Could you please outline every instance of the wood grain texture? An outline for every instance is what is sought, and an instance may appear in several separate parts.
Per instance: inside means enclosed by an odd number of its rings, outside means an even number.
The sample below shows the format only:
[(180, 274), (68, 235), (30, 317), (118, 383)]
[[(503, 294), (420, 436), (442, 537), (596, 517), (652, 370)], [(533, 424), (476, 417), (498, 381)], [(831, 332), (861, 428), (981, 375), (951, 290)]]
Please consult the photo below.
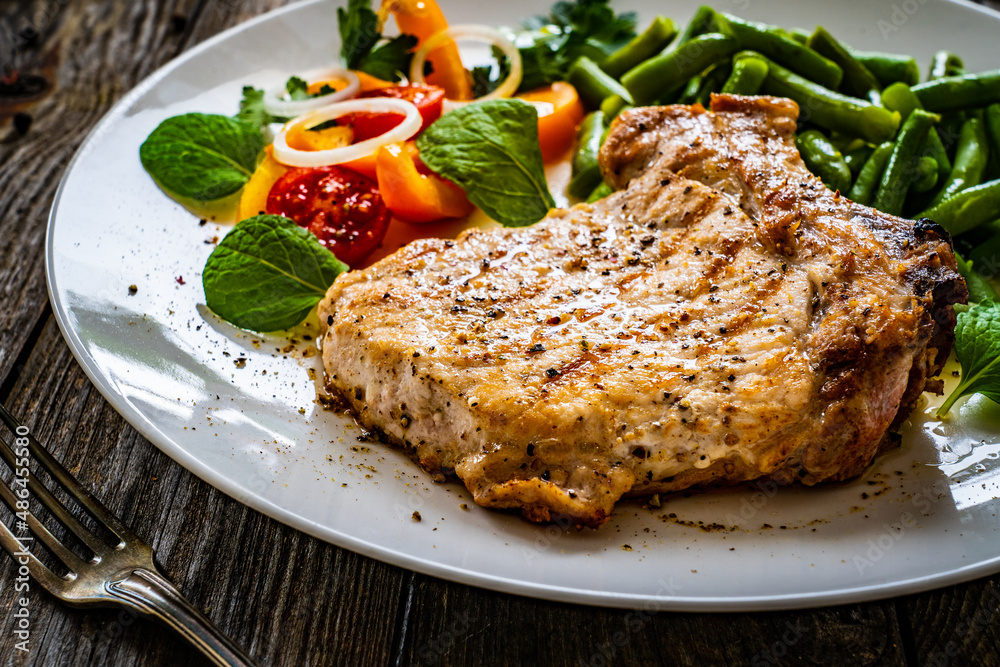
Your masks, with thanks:
[[(197, 0), (177, 0), (137, 2), (70, 2), (66, 0), (34, 0), (0, 3), (0, 69), (5, 76), (16, 69), (20, 78), (43, 74), (55, 89), (23, 110), (33, 119), (27, 134), (21, 135), (9, 122), (0, 126), (0, 273), (0, 371), (0, 377), (7, 377), (13, 364), (41, 317), (46, 304), (43, 252), (45, 223), (62, 173), (86, 135), (114, 102), (152, 71), (176, 55), (185, 42), (187, 33), (172, 17), (186, 15), (194, 10)], [(23, 101), (19, 96), (0, 97), (0, 111)]]
[[(0, 318), (0, 397), (77, 476), (155, 548), (166, 574), (225, 631), (266, 665), (398, 664), (511, 665), (530, 664), (931, 665), (1000, 664), (1000, 576), (891, 601), (806, 611), (752, 614), (686, 614), (600, 609), (517, 597), (472, 588), (401, 570), (320, 542), (242, 506), (182, 469), (129, 427), (89, 383), (63, 341), (46, 305), (42, 258), (44, 226), (59, 177), (80, 142), (105, 111), (143, 77), (181, 51), (263, 11), (285, 4), (284, 0), (6, 0), (0, 3), (0, 47), (17, 42), (10, 64), (23, 70), (54, 68), (59, 90), (27, 108), (35, 123), (24, 137), (0, 125)], [(165, 629), (116, 610), (72, 611), (35, 587), (31, 588), (32, 651), (26, 655), (13, 650), (13, 565), (0, 557), (0, 659), (11, 665), (199, 665), (205, 662)]]

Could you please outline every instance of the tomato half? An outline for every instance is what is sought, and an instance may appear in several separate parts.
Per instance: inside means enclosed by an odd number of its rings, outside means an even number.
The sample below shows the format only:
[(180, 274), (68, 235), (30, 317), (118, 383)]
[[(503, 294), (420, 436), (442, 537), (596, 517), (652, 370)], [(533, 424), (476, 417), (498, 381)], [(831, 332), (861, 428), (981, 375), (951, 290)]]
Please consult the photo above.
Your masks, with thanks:
[(352, 170), (337, 166), (293, 169), (276, 181), (267, 198), (266, 213), (285, 216), (312, 232), (337, 258), (351, 266), (357, 265), (377, 247), (384, 237), (390, 221), (390, 214), (373, 180)]
[[(402, 99), (413, 103), (421, 114), (423, 122), (420, 131), (422, 131), (441, 116), (445, 94), (444, 89), (436, 86), (415, 84), (409, 84), (386, 87), (360, 93), (359, 98), (369, 98), (382, 97)], [(350, 122), (353, 126), (356, 142), (381, 135), (395, 127), (403, 120), (403, 115), (387, 113), (378, 114), (358, 113), (338, 120), (343, 123)]]

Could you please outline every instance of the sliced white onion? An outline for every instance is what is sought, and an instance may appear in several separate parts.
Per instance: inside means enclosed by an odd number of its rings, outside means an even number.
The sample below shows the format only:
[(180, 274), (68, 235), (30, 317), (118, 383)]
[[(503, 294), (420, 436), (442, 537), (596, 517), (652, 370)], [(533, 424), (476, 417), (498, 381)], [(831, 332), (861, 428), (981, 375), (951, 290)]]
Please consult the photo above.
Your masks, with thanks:
[[(422, 118), (418, 109), (413, 103), (403, 99), (373, 97), (338, 102), (300, 116), (287, 123), (276, 136), (273, 143), (273, 155), (278, 162), (293, 167), (318, 167), (338, 164), (369, 156), (383, 145), (407, 140), (417, 133), (422, 125)], [(351, 145), (316, 151), (303, 151), (290, 147), (287, 142), (287, 133), (298, 126), (309, 127), (353, 113), (391, 113), (405, 115), (404, 120), (400, 124), (383, 134)]]
[[(469, 24), (451, 26), (431, 36), (424, 41), (416, 52), (411, 63), (410, 80), (416, 83), (424, 83), (424, 66), (429, 53), (450, 40), (470, 39), (495, 45), (499, 47), (510, 63), (510, 70), (506, 79), (494, 90), (475, 101), (511, 97), (517, 90), (521, 82), (523, 70), (521, 57), (517, 48), (510, 39), (493, 27), (482, 25)], [(469, 101), (453, 100), (446, 100), (446, 105), (454, 107)]]
[(348, 83), (345, 88), (321, 96), (300, 100), (292, 100), (284, 99), (287, 95), (286, 84), (271, 89), (265, 94), (263, 102), (264, 109), (271, 115), (283, 117), (294, 117), (339, 101), (352, 98), (360, 91), (360, 82), (358, 77), (354, 72), (341, 68), (325, 68), (305, 73), (301, 78), (308, 83), (319, 81), (343, 80)]

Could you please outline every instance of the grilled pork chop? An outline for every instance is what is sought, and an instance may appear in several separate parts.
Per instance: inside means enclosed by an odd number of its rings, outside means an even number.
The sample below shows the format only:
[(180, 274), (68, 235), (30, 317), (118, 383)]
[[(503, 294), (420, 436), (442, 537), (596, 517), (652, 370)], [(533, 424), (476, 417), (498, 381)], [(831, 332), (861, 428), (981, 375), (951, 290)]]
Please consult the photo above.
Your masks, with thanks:
[(635, 109), (618, 118), (600, 156), (605, 177), (621, 190), (599, 202), (556, 211), (530, 228), (469, 230), (454, 241), (428, 239), (414, 242), (367, 269), (340, 275), (320, 306), (328, 387), (346, 398), (362, 425), (382, 432), (430, 472), (460, 477), (481, 506), (519, 508), (530, 521), (567, 517), (577, 524), (600, 526), (620, 497), (770, 477), (780, 483), (844, 480), (862, 472), (948, 356), (954, 320), (951, 304), (966, 298), (946, 234), (928, 221), (915, 223), (859, 205), (829, 190), (805, 169), (793, 143), (798, 107), (785, 99), (714, 96), (711, 113), (696, 105)]

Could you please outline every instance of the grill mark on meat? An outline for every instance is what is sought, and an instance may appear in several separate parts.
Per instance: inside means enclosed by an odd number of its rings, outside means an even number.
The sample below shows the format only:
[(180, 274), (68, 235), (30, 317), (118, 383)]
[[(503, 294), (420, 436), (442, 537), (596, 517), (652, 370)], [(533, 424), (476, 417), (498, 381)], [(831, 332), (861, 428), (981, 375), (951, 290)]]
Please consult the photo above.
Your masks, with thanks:
[(601, 525), (621, 495), (674, 491), (705, 483), (732, 483), (762, 477), (807, 484), (850, 478), (864, 469), (949, 353), (954, 316), (951, 304), (964, 300), (965, 290), (946, 239), (933, 228), (872, 211), (827, 191), (803, 166), (792, 143), (797, 108), (788, 100), (721, 96), (710, 114), (698, 106), (633, 109), (618, 117), (600, 157), (606, 179), (626, 189), (597, 203), (554, 212), (534, 227), (467, 232), (453, 242), (419, 241), (367, 270), (341, 275), (320, 307), (324, 360), (333, 390), (341, 393), (366, 428), (380, 430), (433, 474), (457, 474), (483, 506), (517, 508), (532, 521), (564, 516), (581, 525)]

